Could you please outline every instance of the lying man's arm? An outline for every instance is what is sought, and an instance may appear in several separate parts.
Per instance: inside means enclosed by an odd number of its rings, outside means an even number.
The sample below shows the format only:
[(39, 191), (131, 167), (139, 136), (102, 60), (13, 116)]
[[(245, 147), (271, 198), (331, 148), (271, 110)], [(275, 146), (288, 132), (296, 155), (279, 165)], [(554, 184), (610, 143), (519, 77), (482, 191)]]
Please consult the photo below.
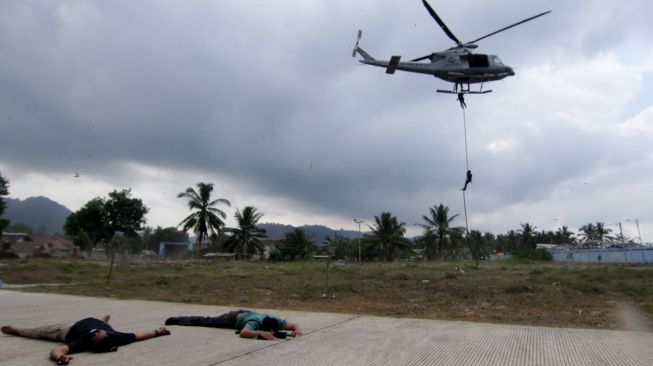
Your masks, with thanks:
[(168, 335), (170, 334), (170, 331), (163, 327), (160, 327), (159, 329), (151, 331), (139, 331), (134, 333), (135, 337), (135, 341), (141, 341), (156, 337)]
[(240, 331), (240, 336), (244, 338), (254, 338), (261, 337), (267, 340), (274, 340), (276, 339), (273, 334), (273, 333), (265, 331), (258, 330), (254, 330), (246, 326)]
[(69, 351), (69, 347), (67, 345), (64, 345), (53, 348), (50, 353), (50, 358), (54, 361), (59, 365), (67, 365), (73, 358), (72, 356), (68, 355)]
[(291, 333), (293, 337), (301, 336), (303, 332), (301, 328), (298, 325), (298, 324), (290, 322), (287, 322), (286, 325), (285, 330), (290, 330), (293, 332)]

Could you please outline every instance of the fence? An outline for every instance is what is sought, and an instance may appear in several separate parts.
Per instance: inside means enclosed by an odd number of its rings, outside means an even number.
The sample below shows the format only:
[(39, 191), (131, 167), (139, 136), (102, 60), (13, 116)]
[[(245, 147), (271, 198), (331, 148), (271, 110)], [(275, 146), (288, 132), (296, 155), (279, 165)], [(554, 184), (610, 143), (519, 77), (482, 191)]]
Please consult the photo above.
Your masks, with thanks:
[(554, 261), (565, 262), (603, 263), (627, 263), (640, 264), (653, 263), (653, 248), (648, 247), (642, 248), (607, 248), (585, 249), (553, 250), (551, 252)]

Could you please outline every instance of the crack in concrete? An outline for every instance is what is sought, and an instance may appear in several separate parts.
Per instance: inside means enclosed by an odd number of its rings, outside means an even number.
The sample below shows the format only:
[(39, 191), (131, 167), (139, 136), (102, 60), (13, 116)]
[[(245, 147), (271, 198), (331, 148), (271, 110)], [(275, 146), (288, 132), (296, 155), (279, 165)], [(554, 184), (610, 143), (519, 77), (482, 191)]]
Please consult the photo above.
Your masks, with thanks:
[[(267, 345), (260, 348), (237, 355), (230, 358), (213, 363), (206, 365), (207, 366), (213, 366), (225, 363), (248, 355), (264, 350), (278, 346), (286, 343), (292, 340), (289, 339), (282, 340), (283, 341)], [(325, 326), (303, 334), (302, 337), (306, 337), (321, 331), (338, 326), (358, 318), (361, 316), (353, 316), (343, 320), (336, 323)]]

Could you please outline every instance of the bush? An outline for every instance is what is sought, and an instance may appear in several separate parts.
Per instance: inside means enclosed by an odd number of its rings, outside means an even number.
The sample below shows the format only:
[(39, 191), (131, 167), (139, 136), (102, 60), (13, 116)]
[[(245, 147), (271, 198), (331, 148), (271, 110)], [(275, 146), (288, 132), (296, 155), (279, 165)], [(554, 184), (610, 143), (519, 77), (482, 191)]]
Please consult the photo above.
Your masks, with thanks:
[(68, 273), (72, 273), (76, 271), (79, 267), (76, 263), (65, 263), (60, 266), (61, 271)]
[(543, 249), (537, 249), (533, 250), (529, 250), (521, 251), (514, 256), (520, 260), (527, 260), (548, 261), (552, 261), (553, 257), (547, 250)]
[(588, 295), (600, 295), (605, 293), (606, 292), (603, 288), (592, 285), (591, 284), (581, 283), (582, 284), (578, 284), (571, 286), (583, 294)]
[(514, 285), (516, 286), (509, 287), (505, 289), (505, 293), (509, 294), (513, 294), (530, 293), (536, 291), (533, 287), (525, 285)]
[(391, 277), (392, 280), (404, 281), (410, 279), (408, 275), (406, 273), (400, 272), (401, 273), (397, 273), (392, 276)]
[(283, 257), (281, 251), (277, 248), (276, 247), (272, 249), (269, 254), (268, 261), (273, 262), (275, 262), (283, 260)]

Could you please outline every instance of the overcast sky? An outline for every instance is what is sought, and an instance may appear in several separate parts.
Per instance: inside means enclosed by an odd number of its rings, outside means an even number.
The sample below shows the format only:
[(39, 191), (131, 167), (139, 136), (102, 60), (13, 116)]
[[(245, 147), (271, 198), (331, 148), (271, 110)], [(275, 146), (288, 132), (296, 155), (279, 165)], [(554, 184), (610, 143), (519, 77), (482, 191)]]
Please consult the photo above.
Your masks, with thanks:
[[(0, 1), (0, 173), (11, 181), (10, 198), (44, 195), (76, 211), (90, 199), (127, 187), (150, 208), (148, 226), (176, 226), (188, 213), (185, 202), (175, 195), (200, 181), (215, 183), (215, 197), (230, 199), (229, 225), (236, 208), (253, 205), (265, 214), (263, 221), (295, 225), (322, 224), (337, 229), (358, 229), (352, 218), (372, 221), (374, 216), (389, 210), (414, 234), (428, 208), (441, 203), (462, 216), (453, 223), (462, 226), (463, 198), (460, 190), (466, 177), (463, 113), (454, 96), (435, 92), (451, 85), (431, 76), (399, 72), (387, 76), (382, 69), (360, 64), (350, 56), (358, 28), (364, 30), (360, 47), (381, 60), (397, 54), (409, 59), (453, 46), (418, 0), (386, 1), (358, 0), (80, 1)], [(575, 232), (584, 223), (602, 221), (616, 232), (621, 221), (626, 237), (638, 236), (633, 220), (638, 219), (644, 241), (653, 241), (653, 35), (651, 0), (521, 1), (429, 1), (459, 40), (468, 41), (548, 9), (553, 13), (481, 41), (477, 52), (498, 55), (517, 75), (486, 85), (493, 93), (468, 96), (466, 114), (470, 169), (474, 177), (466, 196), (470, 229), (503, 233), (528, 222), (543, 231), (565, 225)]]

